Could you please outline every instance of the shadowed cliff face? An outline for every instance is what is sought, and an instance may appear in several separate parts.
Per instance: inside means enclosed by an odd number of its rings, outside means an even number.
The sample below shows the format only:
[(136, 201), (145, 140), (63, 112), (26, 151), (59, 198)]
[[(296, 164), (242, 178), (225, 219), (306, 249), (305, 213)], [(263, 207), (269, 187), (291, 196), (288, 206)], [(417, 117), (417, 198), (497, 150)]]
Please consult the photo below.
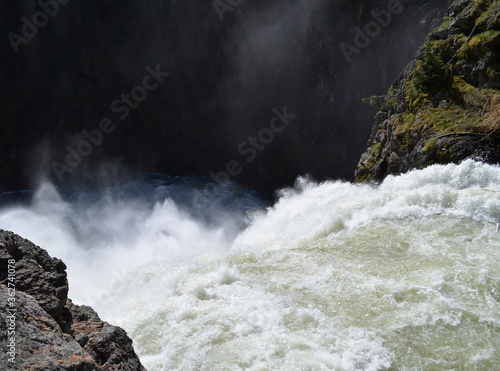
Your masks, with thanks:
[(430, 29), (438, 24), (447, 1), (300, 1), (234, 1), (229, 5), (223, 2), (137, 1), (120, 4), (110, 1), (91, 3), (76, 0), (35, 3), (24, 1), (11, 4), (0, 3), (0, 16), (3, 38), (0, 65), (3, 82), (0, 93), (4, 109), (1, 114), (0, 141), (2, 148), (0, 182), (3, 189), (24, 187), (42, 175), (70, 185), (90, 179), (104, 180), (139, 171), (159, 171), (177, 175), (194, 174), (227, 178), (267, 191), (292, 183), (299, 174), (309, 174), (316, 178), (350, 178), (370, 133), (372, 109), (361, 103), (361, 98), (383, 92), (414, 54)]

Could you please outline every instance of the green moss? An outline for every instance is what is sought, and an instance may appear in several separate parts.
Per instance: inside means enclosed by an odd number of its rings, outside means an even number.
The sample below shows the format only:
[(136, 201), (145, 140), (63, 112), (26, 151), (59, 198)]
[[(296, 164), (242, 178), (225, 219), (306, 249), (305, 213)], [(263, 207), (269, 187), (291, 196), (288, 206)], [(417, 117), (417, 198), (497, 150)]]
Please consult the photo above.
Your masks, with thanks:
[(395, 130), (395, 134), (398, 135), (404, 130), (411, 129), (415, 127), (415, 114), (411, 112), (406, 112), (404, 113), (399, 115), (395, 121), (394, 130)]
[(407, 100), (410, 110), (412, 110), (417, 107), (422, 107), (432, 103), (430, 98), (430, 94), (428, 93), (419, 93), (417, 89), (413, 86), (408, 90), (408, 98)]
[(454, 132), (466, 132), (483, 133), (497, 129), (499, 120), (490, 119), (495, 112), (491, 113), (489, 120), (487, 112), (492, 111), (494, 103), (500, 100), (500, 91), (493, 89), (479, 89), (467, 83), (463, 78), (455, 76), (449, 89), (443, 92), (427, 93), (418, 93), (416, 89), (408, 89), (409, 111), (399, 115), (395, 121), (394, 129), (396, 135), (406, 130), (419, 130), (426, 125), (436, 131), (438, 135)]
[(462, 14), (466, 12), (469, 12), (472, 16), (472, 17), (476, 19), (480, 17), (483, 13), (489, 9), (488, 3), (489, 4), (491, 4), (491, 0), (473, 0), (470, 5), (463, 10), (460, 14)]
[[(477, 22), (479, 24), (483, 22), (488, 19), (498, 20), (500, 18), (500, 14), (497, 9), (500, 4), (500, 0), (494, 0), (484, 12), (478, 17)], [(493, 24), (496, 22), (492, 22)]]
[[(368, 149), (369, 153), (369, 158), (359, 167), (364, 170), (368, 169), (372, 169), (375, 164), (377, 160), (381, 145), (381, 143), (376, 143), (376, 144), (372, 146)], [(371, 171), (368, 171), (368, 174), (359, 177), (357, 181), (363, 182), (371, 178)]]
[(362, 175), (359, 176), (356, 181), (359, 183), (365, 183), (371, 179), (372, 177), (372, 175), (370, 171), (369, 173)]
[(382, 107), (377, 99), (378, 97), (374, 95), (367, 98), (362, 98), (362, 102), (366, 104), (369, 104), (374, 108), (378, 110), (381, 110)]
[(489, 67), (487, 69), (487, 74), (489, 81), (500, 81), (500, 73)]
[(489, 30), (482, 33), (478, 34), (474, 36), (467, 42), (462, 46), (458, 54), (459, 57), (469, 60), (475, 60), (483, 54), (485, 49), (494, 50), (500, 46), (500, 31), (494, 30)]
[(439, 26), (435, 28), (432, 32), (441, 31), (439, 30), (447, 29), (451, 24), (453, 20), (454, 19), (448, 16), (445, 16), (443, 19), (443, 23)]
[(463, 45), (468, 38), (463, 34), (456, 34), (445, 39), (441, 39), (430, 41), (429, 43), (432, 50), (438, 50), (442, 57), (444, 61), (448, 62), (454, 57), (456, 53)]
[(404, 135), (401, 136), (401, 140), (400, 140), (402, 144), (401, 149), (408, 154), (410, 152), (410, 148), (413, 147), (413, 144), (411, 136), (409, 131), (405, 131), (405, 132), (402, 132), (402, 134), (404, 133)]
[(415, 122), (415, 114), (411, 113), (412, 112), (408, 112), (402, 115), (403, 122), (403, 125), (408, 128), (410, 128), (412, 127), (414, 122)]
[(436, 149), (436, 145), (437, 139), (433, 138), (426, 141), (422, 150), (423, 152), (427, 152), (431, 150), (435, 150)]
[[(447, 35), (446, 39), (428, 40), (424, 50), (423, 58), (417, 61), (413, 70), (404, 82), (404, 88), (390, 89), (386, 104), (391, 108), (395, 96), (403, 92), (407, 110), (393, 117), (393, 134), (400, 145), (399, 155), (407, 155), (418, 142), (423, 141), (421, 160), (426, 162), (425, 166), (435, 162), (454, 162), (454, 152), (445, 146), (454, 141), (440, 140), (441, 136), (454, 133), (467, 134), (486, 134), (487, 140), (498, 140), (498, 135), (494, 133), (500, 133), (500, 89), (489, 89), (496, 82), (500, 82), (500, 59), (493, 54), (485, 76), (479, 77), (479, 83), (477, 76), (459, 76), (453, 75), (464, 68), (454, 68), (464, 64), (473, 66), (483, 60), (488, 53), (500, 50), (500, 0), (472, 0), (460, 15), (476, 22), (475, 33), (469, 38), (469, 34)], [(372, 178), (373, 168), (380, 159), (381, 144), (377, 143), (370, 148), (361, 167), (363, 174), (358, 180), (365, 181)], [(437, 30), (448, 28), (456, 18), (447, 17)]]

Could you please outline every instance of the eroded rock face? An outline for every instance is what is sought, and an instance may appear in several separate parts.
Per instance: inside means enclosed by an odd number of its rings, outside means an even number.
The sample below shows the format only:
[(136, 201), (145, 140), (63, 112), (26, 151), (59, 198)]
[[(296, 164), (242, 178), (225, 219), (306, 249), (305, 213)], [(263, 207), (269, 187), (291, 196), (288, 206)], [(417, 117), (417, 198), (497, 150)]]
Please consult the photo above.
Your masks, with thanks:
[[(3, 317), (0, 323), (0, 344), (2, 349), (10, 349), (14, 336), (15, 353), (1, 352), (0, 357), (0, 364), (9, 366), (9, 369), (20, 370), (28, 369), (41, 371), (64, 370), (145, 370), (133, 349), (132, 341), (124, 330), (101, 320), (91, 307), (74, 305), (67, 297), (68, 285), (64, 263), (60, 260), (50, 257), (47, 252), (28, 241), (13, 233), (0, 230), (0, 307)], [(15, 280), (9, 279), (8, 268), (15, 259)], [(15, 284), (15, 296), (11, 293)], [(16, 316), (13, 325), (12, 314)], [(8, 299), (15, 297), (15, 302)]]
[(0, 263), (2, 267), (0, 274), (0, 281), (4, 280), (7, 276), (7, 270), (3, 269), (7, 267), (7, 259), (15, 259), (16, 263), (16, 290), (21, 291), (33, 297), (38, 303), (44, 311), (57, 321), (61, 321), (62, 312), (66, 302), (68, 291), (68, 284), (66, 276), (66, 266), (61, 260), (50, 257), (47, 252), (37, 247), (33, 244), (17, 235), (3, 231), (0, 235)]
[(140, 362), (133, 349), (132, 340), (128, 337), (126, 332), (120, 327), (113, 326), (101, 320), (97, 314), (91, 307), (74, 305), (70, 300), (66, 307), (71, 314), (72, 321), (67, 325), (68, 331), (86, 353), (88, 353), (98, 364), (103, 365), (103, 370), (144, 370)]
[[(102, 370), (98, 364), (69, 334), (63, 333), (58, 323), (42, 308), (34, 297), (23, 292), (17, 290), (16, 297), (15, 344), (15, 358), (7, 352), (0, 353), (0, 364), (8, 366), (8, 369), (19, 370), (27, 369), (40, 371), (67, 370)], [(9, 349), (11, 343), (6, 320), (1, 320), (0, 325), (0, 341), (3, 349)], [(9, 306), (7, 289), (4, 285), (0, 285), (0, 308), (2, 313), (6, 313)]]
[(425, 45), (420, 48), (416, 59), (409, 64), (392, 85), (387, 96), (370, 98), (371, 103), (378, 109), (367, 149), (362, 155), (355, 173), (357, 181), (381, 180), (390, 174), (397, 174), (435, 164), (456, 163), (467, 158), (472, 158), (494, 164), (500, 161), (500, 7), (491, 1), (479, 0), (458, 0), (451, 5), (442, 26), (431, 32)]

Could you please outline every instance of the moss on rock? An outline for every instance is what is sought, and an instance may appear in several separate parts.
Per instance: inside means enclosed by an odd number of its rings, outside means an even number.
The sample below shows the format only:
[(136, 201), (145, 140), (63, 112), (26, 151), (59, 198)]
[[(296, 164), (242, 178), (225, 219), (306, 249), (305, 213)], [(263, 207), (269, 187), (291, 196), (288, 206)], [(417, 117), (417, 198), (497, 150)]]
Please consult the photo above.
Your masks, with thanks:
[(465, 1), (459, 0), (451, 5), (442, 25), (432, 32), (418, 54), (416, 61), (411, 62), (393, 84), (384, 100), (393, 104), (382, 107), (387, 119), (375, 123), (368, 149), (362, 156), (355, 174), (357, 181), (380, 180), (387, 175), (424, 167), (437, 163), (457, 162), (470, 156), (488, 162), (500, 162), (500, 1), (474, 0)]

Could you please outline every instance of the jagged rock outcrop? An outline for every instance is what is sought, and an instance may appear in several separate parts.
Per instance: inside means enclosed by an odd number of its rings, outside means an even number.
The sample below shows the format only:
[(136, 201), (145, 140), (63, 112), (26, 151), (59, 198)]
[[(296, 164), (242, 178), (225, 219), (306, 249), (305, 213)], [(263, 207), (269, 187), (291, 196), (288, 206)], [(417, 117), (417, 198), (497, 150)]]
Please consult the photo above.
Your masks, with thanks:
[[(0, 363), (9, 370), (101, 370), (100, 366), (93, 360), (69, 334), (63, 333), (59, 325), (40, 305), (34, 297), (18, 290), (16, 296), (16, 322), (3, 318), (0, 324), (0, 343), (3, 351), (0, 355)], [(9, 306), (8, 297), (8, 290), (5, 285), (0, 285), (0, 305), (3, 315), (7, 314), (6, 310)], [(11, 341), (8, 335), (8, 329), (15, 327), (15, 341)], [(12, 344), (15, 355), (10, 352)]]
[[(35, 370), (39, 371), (68, 370), (144, 370), (132, 346), (132, 341), (123, 329), (109, 324), (101, 320), (91, 307), (74, 305), (67, 297), (68, 291), (68, 282), (66, 276), (66, 266), (61, 260), (50, 257), (46, 251), (13, 233), (0, 230), (0, 309), (3, 317), (0, 323), (0, 347), (6, 351), (0, 353), (0, 363), (13, 370)], [(13, 259), (15, 268), (11, 269)]]
[(36, 247), (30, 242), (8, 232), (1, 232), (0, 237), (0, 262), (2, 265), (2, 269), (0, 273), (0, 281), (3, 281), (8, 276), (7, 272), (7, 261), (13, 258), (16, 262), (16, 290), (23, 292), (33, 297), (43, 310), (48, 314), (57, 322), (61, 322), (63, 311), (68, 293), (68, 284), (66, 276), (66, 266), (61, 260), (57, 259), (51, 258), (46, 251)]
[(389, 174), (397, 174), (438, 163), (458, 162), (466, 158), (473, 158), (490, 163), (500, 163), (500, 6), (498, 2), (482, 0), (457, 0), (450, 6), (442, 26), (433, 31), (417, 54), (417, 58), (408, 65), (392, 85), (387, 96), (370, 98), (370, 103), (378, 109), (367, 149), (361, 158), (355, 173), (357, 181), (373, 180), (379, 181)]

